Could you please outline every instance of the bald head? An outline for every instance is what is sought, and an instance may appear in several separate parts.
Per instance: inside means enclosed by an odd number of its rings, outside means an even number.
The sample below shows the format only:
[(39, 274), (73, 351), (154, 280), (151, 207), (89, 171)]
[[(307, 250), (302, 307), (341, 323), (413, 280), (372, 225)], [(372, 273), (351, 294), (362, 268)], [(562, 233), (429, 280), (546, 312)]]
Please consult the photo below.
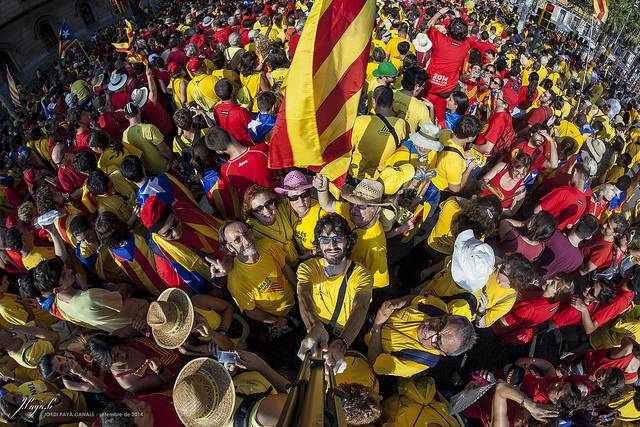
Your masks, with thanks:
[(56, 144), (53, 149), (51, 155), (52, 160), (54, 164), (58, 165), (63, 162), (61, 161), (63, 160), (67, 150), (67, 147), (63, 144)]

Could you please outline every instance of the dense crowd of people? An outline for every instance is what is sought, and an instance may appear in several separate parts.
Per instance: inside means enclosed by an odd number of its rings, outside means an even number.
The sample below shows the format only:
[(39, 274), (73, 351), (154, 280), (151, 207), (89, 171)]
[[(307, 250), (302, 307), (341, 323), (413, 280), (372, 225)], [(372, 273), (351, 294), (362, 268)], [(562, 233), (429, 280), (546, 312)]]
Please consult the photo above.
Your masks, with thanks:
[(84, 50), (74, 47), (21, 98), (24, 106), (3, 130), (0, 190), (0, 417), (6, 425), (171, 426), (275, 426), (305, 354), (321, 352), (327, 372), (332, 371), (349, 426), (461, 426), (634, 425), (640, 420), (640, 312), (634, 303), (640, 290), (639, 205), (637, 201), (640, 119), (633, 93), (605, 77), (603, 65), (580, 39), (522, 21), (507, 4), (471, 0), (463, 3), (428, 0), (405, 2), (378, 0), (369, 61), (351, 136), (352, 158), (344, 184), (305, 169), (271, 170), (267, 161), (272, 132), (290, 78), (289, 69), (313, 2), (256, 0), (252, 2), (173, 2), (137, 24), (129, 53), (113, 47), (129, 40), (123, 25), (99, 31)]

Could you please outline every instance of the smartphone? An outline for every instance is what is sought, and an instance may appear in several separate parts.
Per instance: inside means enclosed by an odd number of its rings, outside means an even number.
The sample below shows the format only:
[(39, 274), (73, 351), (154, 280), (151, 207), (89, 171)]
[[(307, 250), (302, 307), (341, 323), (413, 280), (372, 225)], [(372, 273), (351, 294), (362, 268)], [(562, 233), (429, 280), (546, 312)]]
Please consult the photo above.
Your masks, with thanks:
[(222, 364), (232, 364), (236, 365), (239, 361), (239, 357), (237, 353), (236, 352), (222, 351), (218, 353), (218, 362)]

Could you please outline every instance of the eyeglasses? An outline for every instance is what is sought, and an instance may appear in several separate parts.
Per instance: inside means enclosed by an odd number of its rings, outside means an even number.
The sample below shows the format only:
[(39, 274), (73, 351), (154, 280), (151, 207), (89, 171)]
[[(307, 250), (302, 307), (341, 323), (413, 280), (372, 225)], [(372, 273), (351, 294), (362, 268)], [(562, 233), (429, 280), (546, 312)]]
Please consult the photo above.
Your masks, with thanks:
[(302, 198), (302, 199), (307, 198), (310, 196), (310, 192), (308, 191), (304, 191), (304, 192), (298, 195), (287, 195), (287, 199), (292, 202), (296, 201)]
[(263, 205), (261, 205), (251, 209), (251, 211), (255, 214), (261, 213), (262, 211), (266, 209), (266, 210), (270, 211), (274, 208), (276, 204), (276, 200), (275, 199), (271, 199), (268, 201)]
[(232, 243), (236, 245), (239, 245), (241, 242), (243, 238), (247, 238), (248, 237), (250, 233), (250, 229), (246, 228), (242, 233), (231, 240), (230, 243)]
[(334, 236), (319, 236), (318, 239), (318, 243), (321, 245), (328, 245), (331, 243), (338, 245), (343, 244), (346, 242), (346, 236), (344, 235), (338, 235)]
[(442, 348), (442, 333), (447, 325), (447, 319), (444, 317), (440, 317), (434, 329), (435, 333), (430, 338), (432, 346), (441, 353), (445, 356), (447, 356), (446, 352)]

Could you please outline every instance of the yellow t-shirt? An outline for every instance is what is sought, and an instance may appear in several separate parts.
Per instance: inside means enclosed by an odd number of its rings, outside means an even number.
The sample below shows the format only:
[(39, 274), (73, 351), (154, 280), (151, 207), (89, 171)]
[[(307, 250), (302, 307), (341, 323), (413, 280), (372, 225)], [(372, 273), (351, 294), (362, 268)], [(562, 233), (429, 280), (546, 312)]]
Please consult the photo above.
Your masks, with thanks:
[[(427, 369), (427, 366), (411, 360), (403, 359), (393, 353), (401, 350), (412, 349), (423, 351), (437, 355), (438, 351), (425, 349), (418, 339), (418, 326), (431, 317), (418, 309), (418, 304), (422, 303), (436, 307), (447, 313), (447, 305), (435, 296), (418, 296), (412, 300), (411, 305), (393, 313), (381, 329), (381, 337), (382, 351), (377, 357), (373, 366), (374, 372), (380, 375), (389, 375), (405, 377), (410, 377)], [(367, 345), (371, 338), (371, 332), (364, 337)]]
[[(245, 396), (252, 394), (264, 392), (273, 386), (269, 382), (263, 375), (256, 371), (245, 371), (233, 377), (233, 382), (236, 394), (236, 397), (234, 405), (234, 415), (243, 401)], [(261, 400), (258, 400), (254, 405), (249, 417), (249, 427), (260, 426), (256, 419), (257, 409)], [(233, 414), (228, 422), (223, 427), (234, 427), (234, 418)], [(270, 394), (277, 394), (277, 390), (273, 389)]]
[(373, 62), (369, 62), (367, 65), (365, 81), (369, 82), (372, 78), (373, 80), (373, 71), (376, 70), (379, 65), (379, 63)]
[[(182, 135), (178, 135), (174, 138), (172, 147), (172, 151), (178, 155), (182, 156), (183, 146), (188, 149), (198, 137), (197, 133), (194, 141), (191, 141)], [(198, 132), (199, 136), (203, 137), (206, 133), (205, 129), (200, 129)], [(180, 141), (182, 144), (181, 146)]]
[(228, 276), (228, 288), (234, 300), (242, 312), (248, 310), (259, 309), (275, 316), (285, 316), (295, 303), (294, 293), (291, 285), (287, 280), (282, 271), (285, 264), (285, 254), (277, 243), (269, 239), (263, 239), (256, 242), (257, 248), (260, 255), (258, 261), (254, 264), (245, 264), (235, 259), (233, 267)]
[[(625, 393), (621, 398), (614, 402), (609, 403), (609, 407), (613, 409), (617, 412), (617, 421), (626, 422), (632, 422), (640, 420), (640, 409), (635, 405), (634, 398), (637, 392), (634, 390)], [(617, 423), (613, 425), (617, 425)]]
[(383, 49), (387, 54), (388, 55), (389, 54), (389, 50), (387, 45), (384, 41), (377, 39), (372, 39), (371, 47), (372, 51), (373, 49), (379, 47)]
[(127, 143), (123, 143), (123, 152), (116, 151), (112, 148), (108, 148), (101, 154), (97, 164), (98, 168), (107, 174), (110, 174), (118, 170), (123, 158), (129, 155), (133, 155), (140, 158), (143, 155), (141, 150)]
[(398, 45), (402, 42), (408, 42), (410, 47), (409, 53), (415, 54), (415, 48), (412, 42), (408, 39), (401, 37), (393, 37), (387, 44), (387, 51), (391, 59), (401, 54), (398, 49)]
[(25, 337), (21, 337), (22, 345), (20, 349), (16, 352), (8, 351), (8, 355), (20, 365), (26, 368), (35, 369), (43, 356), (55, 353), (55, 350), (52, 344), (48, 341), (40, 339), (29, 339)]
[(53, 259), (56, 255), (53, 247), (33, 247), (31, 251), (27, 255), (22, 257), (22, 261), (24, 266), (28, 271), (34, 268), (41, 262), (46, 260)]
[(440, 212), (437, 221), (432, 230), (427, 241), (429, 246), (433, 249), (441, 253), (448, 255), (452, 255), (455, 238), (455, 233), (453, 229), (453, 222), (463, 210), (461, 206), (458, 203), (455, 197), (451, 197), (440, 204)]
[(485, 313), (485, 324), (487, 327), (491, 325), (501, 318), (511, 310), (516, 301), (517, 293), (514, 289), (507, 287), (508, 288), (503, 287), (498, 283), (496, 274), (492, 273), (489, 278), (484, 290), (488, 300)]
[(418, 125), (426, 123), (432, 124), (429, 109), (425, 103), (417, 98), (405, 94), (399, 91), (394, 91), (394, 100), (392, 105), (392, 109), (396, 117), (403, 119), (407, 122), (409, 132), (416, 132)]
[[(353, 151), (350, 175), (360, 179), (367, 178), (374, 178), (379, 168), (384, 167), (386, 160), (393, 154), (396, 149), (396, 142), (383, 121), (378, 117), (374, 115), (363, 115), (356, 118), (352, 131), (352, 139)], [(394, 117), (385, 117), (394, 129), (398, 138), (398, 146), (407, 136), (408, 125), (405, 120)]]
[(380, 220), (376, 220), (374, 225), (366, 229), (357, 227), (352, 223), (349, 211), (349, 204), (344, 202), (336, 202), (336, 212), (345, 218), (357, 236), (357, 240), (352, 250), (350, 258), (355, 261), (361, 264), (373, 274), (373, 288), (379, 288), (386, 287), (390, 282), (388, 269), (387, 256), (387, 244), (384, 229)]
[[(17, 325), (27, 325), (28, 314), (23, 305), (19, 296), (9, 293), (4, 293), (0, 298), (0, 327), (6, 328)], [(57, 321), (57, 319), (46, 311), (42, 310), (35, 301), (36, 300), (29, 299), (28, 303), (35, 316), (35, 320), (41, 321), (49, 326)]]
[(379, 384), (374, 372), (370, 366), (366, 357), (357, 353), (352, 354), (348, 353), (344, 358), (346, 365), (346, 369), (341, 373), (335, 375), (336, 386), (344, 384), (354, 384), (352, 383), (363, 385), (372, 389), (377, 393), (379, 392)]
[[(300, 264), (297, 271), (298, 286), (312, 286), (312, 295), (317, 315), (323, 323), (328, 324), (337, 308), (338, 297), (343, 280), (353, 261), (348, 261), (345, 271), (341, 275), (327, 277), (324, 271), (323, 258), (312, 258)], [(371, 292), (373, 279), (368, 270), (356, 262), (348, 281), (343, 303), (336, 321), (336, 327), (343, 329), (351, 313), (355, 296), (360, 291)]]
[(161, 154), (157, 146), (164, 142), (164, 136), (157, 127), (151, 124), (141, 123), (128, 127), (123, 134), (123, 142), (130, 144), (141, 151), (141, 159), (144, 165), (147, 175), (155, 175), (166, 172), (171, 168), (171, 162)]
[(557, 127), (559, 136), (562, 138), (569, 137), (573, 138), (577, 142), (574, 152), (574, 154), (579, 152), (585, 140), (584, 136), (582, 134), (576, 125), (571, 122), (567, 120), (562, 120)]
[(457, 185), (461, 184), (462, 176), (466, 169), (466, 161), (463, 149), (450, 139), (443, 144), (446, 147), (450, 147), (458, 152), (444, 151), (438, 152), (435, 170), (437, 175), (432, 179), (432, 183), (440, 190), (443, 191), (448, 190), (450, 185)]
[(294, 238), (294, 225), (296, 221), (296, 215), (287, 203), (278, 203), (276, 207), (275, 222), (271, 225), (264, 225), (252, 217), (245, 222), (250, 225), (257, 240), (265, 239), (269, 239), (275, 243), (280, 245), (281, 249), (286, 255), (286, 260), (288, 264), (293, 265), (297, 264), (298, 258), (298, 254)]
[(327, 213), (321, 208), (319, 202), (312, 198), (309, 211), (303, 218), (299, 218), (295, 224), (294, 228), (296, 240), (301, 249), (314, 250), (315, 246), (314, 242), (315, 238), (314, 234), (316, 225), (319, 219)]
[(170, 85), (172, 92), (172, 96), (177, 108), (179, 109), (183, 107), (181, 99), (180, 86), (181, 88), (183, 82), (188, 85), (188, 81), (182, 77), (178, 77), (174, 78), (172, 77), (170, 81)]
[[(469, 292), (459, 287), (454, 281), (451, 273), (450, 264), (451, 260), (449, 256), (445, 262), (445, 266), (441, 271), (436, 274), (430, 282), (426, 284), (423, 292), (441, 298), (450, 297)], [(472, 309), (466, 299), (457, 298), (450, 300), (447, 304), (447, 311), (451, 314), (465, 317), (470, 320), (474, 320), (477, 306)], [(479, 301), (482, 290), (471, 293)]]
[(247, 76), (240, 74), (240, 80), (242, 88), (238, 93), (238, 103), (245, 108), (252, 112), (258, 112), (259, 110), (257, 106), (256, 97), (260, 93), (261, 87), (260, 85), (262, 76), (262, 72), (257, 72)]
[(282, 68), (271, 71), (269, 75), (269, 82), (272, 87), (278, 86), (280, 93), (283, 93), (286, 86), (286, 80), (289, 72), (289, 68)]
[(601, 349), (615, 347), (619, 347), (623, 338), (628, 337), (637, 343), (640, 339), (640, 306), (637, 305), (619, 317), (606, 324), (601, 326), (592, 333), (589, 337), (591, 346), (595, 349)]
[(214, 75), (202, 74), (194, 77), (187, 85), (187, 102), (189, 103), (196, 102), (200, 107), (206, 111), (211, 111), (220, 100), (218, 96), (215, 93), (214, 87), (218, 80)]

